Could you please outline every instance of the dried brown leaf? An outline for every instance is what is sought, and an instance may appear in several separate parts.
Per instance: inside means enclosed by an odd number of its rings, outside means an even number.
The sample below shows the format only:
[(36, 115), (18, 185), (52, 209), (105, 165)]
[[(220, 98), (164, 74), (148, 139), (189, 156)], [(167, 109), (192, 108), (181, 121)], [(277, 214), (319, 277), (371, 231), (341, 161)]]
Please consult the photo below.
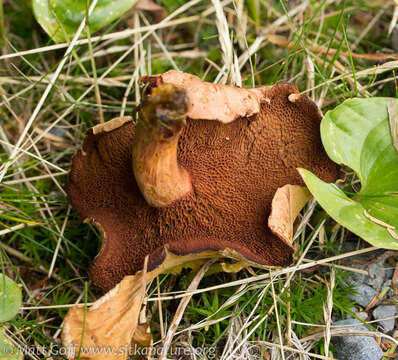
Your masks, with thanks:
[(147, 76), (141, 78), (139, 82), (152, 86), (157, 86), (168, 83), (180, 86), (186, 90), (189, 100), (189, 104), (187, 116), (192, 119), (198, 119), (217, 120), (223, 123), (230, 123), (240, 117), (250, 117), (260, 112), (260, 103), (269, 101), (264, 94), (267, 87), (252, 89), (247, 89), (205, 82), (196, 76), (178, 71), (171, 70), (161, 75)]
[(101, 360), (109, 359), (114, 360), (125, 360), (134, 348), (131, 344), (149, 341), (148, 340), (146, 324), (139, 325), (139, 317), (145, 294), (146, 278), (146, 273), (140, 273), (136, 275), (125, 277), (118, 285), (98, 300), (87, 309), (81, 306), (72, 308), (65, 317), (62, 338), (63, 345), (71, 350), (68, 355), (68, 359), (77, 359), (79, 355), (79, 348), (81, 342), (80, 359)]
[(277, 189), (272, 201), (272, 209), (268, 221), (268, 226), (275, 234), (288, 243), (291, 244), (293, 237), (293, 225), (296, 218), (303, 207), (312, 197), (307, 188), (299, 185), (289, 185), (289, 184)]

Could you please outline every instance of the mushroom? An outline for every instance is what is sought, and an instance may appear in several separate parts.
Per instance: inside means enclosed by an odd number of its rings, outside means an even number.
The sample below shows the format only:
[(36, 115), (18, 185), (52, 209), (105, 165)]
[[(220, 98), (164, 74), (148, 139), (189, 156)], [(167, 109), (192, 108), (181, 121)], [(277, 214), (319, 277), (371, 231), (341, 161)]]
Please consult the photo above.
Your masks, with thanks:
[(145, 86), (145, 97), (140, 107), (136, 125), (130, 117), (117, 118), (90, 129), (81, 149), (73, 158), (68, 187), (69, 198), (73, 206), (86, 221), (91, 221), (101, 229), (103, 239), (102, 248), (91, 266), (91, 276), (95, 283), (105, 290), (112, 289), (124, 276), (132, 274), (143, 268), (144, 260), (148, 255), (147, 273), (164, 271), (189, 261), (217, 256), (228, 256), (261, 267), (285, 266), (292, 262), (293, 221), (310, 196), (296, 168), (301, 167), (308, 169), (326, 182), (335, 181), (336, 166), (327, 156), (322, 146), (319, 127), (321, 115), (316, 105), (292, 84), (281, 84), (253, 89), (245, 89), (204, 82), (195, 76), (177, 71), (170, 71), (160, 75), (144, 77), (140, 80)]

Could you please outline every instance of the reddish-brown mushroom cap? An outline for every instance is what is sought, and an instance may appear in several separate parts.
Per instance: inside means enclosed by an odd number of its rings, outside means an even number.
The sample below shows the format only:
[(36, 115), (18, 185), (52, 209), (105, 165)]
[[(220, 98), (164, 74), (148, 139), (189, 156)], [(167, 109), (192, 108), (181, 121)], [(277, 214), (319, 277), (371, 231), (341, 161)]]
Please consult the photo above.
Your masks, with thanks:
[(165, 83), (174, 84), (185, 90), (189, 99), (186, 124), (178, 135), (177, 161), (179, 166), (187, 171), (193, 188), (182, 197), (167, 206), (150, 206), (142, 194), (133, 175), (132, 150), (135, 139), (135, 124), (128, 118), (119, 118), (89, 131), (82, 148), (74, 157), (69, 179), (69, 195), (71, 203), (84, 219), (92, 221), (102, 229), (104, 239), (101, 250), (91, 267), (91, 276), (96, 284), (108, 290), (126, 276), (142, 269), (145, 257), (149, 255), (148, 272), (164, 263), (166, 253), (181, 256), (181, 262), (197, 257), (204, 257), (216, 254), (234, 256), (262, 266), (282, 266), (291, 263), (292, 249), (290, 242), (273, 234), (277, 226), (267, 223), (275, 191), (287, 184), (302, 185), (302, 179), (295, 168), (302, 167), (309, 169), (325, 181), (334, 181), (336, 174), (336, 165), (329, 160), (321, 144), (319, 128), (321, 117), (315, 104), (289, 83), (249, 90), (205, 83), (192, 75), (171, 71), (163, 75), (143, 78), (143, 82), (155, 87)]

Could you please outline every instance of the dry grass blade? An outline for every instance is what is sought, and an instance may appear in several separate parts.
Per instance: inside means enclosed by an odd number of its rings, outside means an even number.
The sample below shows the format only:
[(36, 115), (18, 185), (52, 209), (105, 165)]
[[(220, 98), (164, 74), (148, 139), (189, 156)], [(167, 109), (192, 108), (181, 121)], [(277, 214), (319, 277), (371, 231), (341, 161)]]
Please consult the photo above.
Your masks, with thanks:
[(63, 223), (61, 229), (60, 235), (58, 238), (56, 247), (54, 253), (53, 258), (51, 262), (50, 268), (48, 272), (48, 276), (49, 278), (52, 276), (57, 258), (60, 249), (62, 238), (63, 236), (65, 231), (66, 225), (68, 221), (71, 208), (72, 207), (68, 206), (67, 212)]
[[(350, 325), (335, 327), (332, 326), (331, 332), (331, 336), (368, 336), (376, 338), (384, 338), (389, 340), (398, 345), (398, 340), (393, 338), (393, 337), (386, 334), (380, 332), (360, 330), (350, 329), (352, 327), (359, 326), (354, 324), (355, 325)], [(323, 332), (319, 332), (305, 337), (299, 340), (304, 343), (311, 341), (316, 341), (321, 339), (325, 336)]]
[[(370, 3), (349, 1), (343, 6), (340, 0), (315, 1), (199, 0), (161, 2), (167, 12), (150, 1), (142, 1), (140, 5), (93, 35), (89, 33), (85, 21), (71, 42), (52, 45), (33, 17), (30, 2), (0, 0), (5, 7), (4, 42), (1, 47), (0, 102), (0, 184), (0, 247), (5, 271), (23, 286), (23, 305), (17, 319), (6, 330), (6, 336), (22, 347), (39, 347), (37, 355), (27, 354), (26, 359), (56, 358), (48, 349), (61, 341), (60, 334), (66, 311), (76, 305), (91, 306), (100, 295), (94, 287), (88, 287), (89, 297), (83, 300), (82, 279), (88, 276), (88, 266), (97, 251), (95, 244), (97, 231), (81, 223), (76, 214), (68, 205), (65, 197), (70, 160), (79, 146), (87, 128), (118, 115), (131, 115), (141, 100), (141, 89), (137, 81), (141, 76), (164, 72), (173, 68), (197, 75), (205, 81), (229, 83), (249, 87), (285, 82), (293, 83), (322, 107), (329, 108), (353, 96), (396, 96), (398, 60), (398, 0), (389, 3), (377, 0)], [(269, 270), (252, 268), (241, 269), (239, 263), (228, 262), (213, 264), (203, 280), (196, 278), (187, 290), (179, 290), (179, 283), (186, 289), (194, 276), (185, 270), (177, 275), (161, 275), (145, 287), (149, 294), (139, 314), (147, 307), (154, 344), (141, 344), (144, 348), (156, 350), (158, 358), (164, 340), (163, 358), (172, 358), (174, 350), (188, 350), (191, 359), (289, 360), (330, 359), (329, 347), (332, 336), (366, 335), (390, 340), (387, 335), (377, 332), (357, 332), (348, 328), (336, 328), (331, 323), (332, 309), (347, 310), (351, 304), (342, 280), (343, 270), (368, 277), (369, 271), (354, 267), (359, 255), (367, 254), (369, 264), (388, 260), (395, 269), (392, 279), (393, 296), (389, 287), (375, 297), (366, 310), (378, 304), (396, 305), (398, 267), (393, 259), (394, 252), (382, 252), (375, 248), (369, 248), (341, 227), (315, 226), (319, 219), (318, 204), (312, 200), (293, 225), (295, 210), (291, 206), (275, 215), (275, 219), (287, 218), (286, 237), (296, 248), (295, 262), (288, 267)], [(398, 152), (398, 128), (397, 101), (393, 100), (387, 108), (393, 145)], [(396, 240), (398, 230), (366, 213), (369, 219), (385, 227)], [(200, 342), (208, 349), (214, 347), (214, 357), (194, 352)], [(344, 183), (356, 189), (360, 185), (347, 173)], [(304, 317), (299, 314), (307, 300), (312, 309)], [(345, 241), (353, 245), (358, 250), (344, 253)], [(147, 328), (137, 327), (137, 337), (143, 335)], [(88, 5), (100, 4), (99, 0), (87, 0)], [(395, 317), (372, 320), (369, 325)], [(284, 197), (292, 203), (291, 192)], [(230, 275), (230, 269), (242, 270)]]
[[(164, 340), (161, 354), (158, 360), (166, 360), (168, 352), (175, 333), (179, 325), (186, 308), (192, 296), (192, 294), (183, 298), (180, 302), (168, 331), (167, 330), (166, 336)], [(197, 273), (186, 291), (190, 292), (197, 289), (201, 280), (206, 273), (209, 268), (214, 262), (214, 260), (208, 262), (204, 265), (201, 268)]]
[[(322, 54), (326, 54), (333, 55), (337, 53), (343, 57), (349, 57), (350, 55), (354, 58), (367, 60), (374, 61), (384, 61), (394, 59), (398, 59), (398, 54), (393, 53), (381, 54), (368, 54), (350, 53), (343, 51), (339, 51), (335, 49), (324, 46), (318, 45), (309, 45), (308, 50), (318, 55)], [(295, 42), (289, 40), (283, 37), (275, 35), (269, 34), (265, 35), (266, 39), (272, 43), (281, 47), (291, 49), (295, 46)], [(303, 48), (300, 46), (301, 50)]]
[(96, 102), (98, 106), (99, 122), (100, 124), (104, 123), (104, 117), (101, 100), (100, 90), (99, 88), (97, 72), (95, 60), (93, 53), (93, 49), (90, 30), (89, 28), (88, 19), (86, 22), (86, 31), (88, 42), (88, 46), (90, 57), (91, 65), (93, 76), (94, 87), (95, 95)]
[(281, 350), (282, 350), (282, 348), (286, 351), (293, 352), (291, 353), (301, 354), (312, 357), (312, 358), (317, 359), (331, 360), (335, 359), (327, 356), (324, 356), (306, 351), (296, 349), (291, 347), (285, 346), (282, 347), (280, 344), (273, 343), (266, 341), (257, 341), (256, 343), (264, 345), (271, 348), (277, 348)]
[(245, 52), (239, 57), (239, 65), (241, 69), (250, 58), (253, 55), (258, 51), (266, 38), (266, 34), (273, 32), (277, 28), (286, 22), (292, 17), (302, 12), (307, 8), (310, 1), (306, 0), (300, 4), (292, 9), (285, 15), (281, 16), (265, 29), (261, 31), (261, 33)]
[[(234, 331), (233, 325), (229, 332), (228, 340), (226, 345), (224, 348), (222, 359), (227, 359), (231, 356), (237, 356), (233, 354), (235, 354), (236, 344), (240, 347), (242, 347), (242, 344), (245, 343), (247, 335), (247, 329), (254, 321), (258, 319), (258, 315), (256, 315), (256, 311), (257, 311), (265, 295), (267, 294), (269, 285), (266, 285), (262, 290), (258, 297), (258, 298), (252, 310), (248, 315), (245, 321), (239, 324), (239, 331)], [(273, 311), (273, 306), (269, 311), (269, 313)], [(237, 298), (235, 296), (235, 301)]]
[(239, 66), (237, 66), (237, 59), (230, 36), (229, 32), (229, 28), (220, 0), (212, 0), (213, 5), (216, 13), (216, 22), (219, 36), (219, 40), (223, 55), (223, 62), (226, 69), (225, 75), (223, 77), (222, 83), (230, 82), (233, 85), (242, 86), (241, 74), (240, 76)]
[[(380, 249), (376, 247), (369, 247), (362, 249), (353, 251), (323, 259), (317, 260), (313, 260), (305, 264), (296, 265), (286, 268), (279, 270), (274, 270), (274, 276), (282, 276), (282, 275), (295, 273), (302, 270), (309, 269), (316, 266), (329, 263), (351, 257), (356, 256), (367, 253), (373, 252)], [(265, 280), (269, 279), (269, 273), (259, 275), (233, 281), (189, 292), (188, 291), (180, 292), (178, 291), (170, 294), (168, 293), (163, 293), (161, 300), (172, 300), (189, 296), (200, 293), (207, 292), (218, 289), (226, 288), (240, 285), (244, 284), (248, 284)], [(150, 301), (158, 301), (158, 297), (152, 297), (147, 300)]]
[[(1, 181), (10, 166), (14, 164), (18, 160), (21, 155), (17, 155), (18, 152), (25, 152), (22, 147), (30, 148), (28, 141), (21, 145), (21, 143), (27, 132), (29, 127), (31, 126), (36, 115), (32, 114), (12, 154), (11, 153), (10, 160), (1, 166), (0, 181)], [(73, 111), (78, 103), (83, 101), (83, 99), (94, 89), (94, 83), (80, 95), (78, 99), (59, 116), (47, 129), (47, 131), (35, 138), (32, 144), (36, 144), (40, 139), (58, 123)], [(110, 73), (138, 46), (156, 30), (153, 27), (152, 30), (145, 34), (140, 40), (134, 44), (105, 71), (98, 80), (99, 81), (103, 80)], [(201, 0), (190, 0), (171, 14), (160, 23), (158, 24), (166, 23), (172, 19), (185, 11), (199, 2)], [(43, 104), (42, 104), (47, 96), (46, 93), (50, 91), (54, 82), (62, 68), (61, 65), (66, 62), (67, 56), (63, 58), (63, 59), (53, 77), (51, 82), (48, 86), (40, 101), (36, 107), (34, 113), (40, 109)], [(72, 42), (66, 53), (69, 54), (73, 49)], [(95, 5), (96, 0), (91, 5)], [(81, 24), (84, 25), (84, 20)], [(19, 151), (15, 151), (16, 148)]]
[[(137, 29), (129, 29), (118, 32), (92, 37), (91, 41), (94, 42), (110, 40), (115, 41), (128, 38), (137, 33), (143, 33), (149, 31), (154, 31), (165, 28), (170, 27), (176, 26), (182, 24), (198, 21), (202, 16), (191, 16), (167, 22), (162, 22), (148, 26), (143, 26)], [(0, 60), (4, 60), (16, 57), (20, 57), (44, 52), (55, 51), (61, 49), (67, 48), (69, 45), (69, 43), (62, 43), (53, 45), (41, 47), (34, 49), (12, 53), (0, 56)], [(86, 45), (89, 41), (88, 39), (82, 39), (75, 42), (75, 46)]]
[(397, 3), (394, 7), (393, 15), (390, 23), (388, 31), (388, 35), (391, 35), (392, 32), (397, 23), (398, 17), (398, 6)]
[(5, 236), (3, 235), (9, 234), (13, 232), (27, 227), (32, 226), (42, 225), (42, 223), (25, 223), (27, 222), (16, 225), (15, 225), (6, 229), (0, 230), (0, 236)]
[(324, 336), (324, 342), (325, 356), (329, 356), (329, 349), (331, 337), (330, 329), (331, 329), (333, 305), (333, 291), (335, 284), (335, 273), (334, 268), (332, 268), (330, 276), (330, 280), (328, 284), (327, 285), (327, 303), (323, 305), (324, 313), (324, 318), (326, 326), (325, 325)]
[[(67, 60), (69, 56), (72, 52), (76, 43), (82, 32), (85, 26), (86, 22), (86, 16), (82, 21), (77, 31), (65, 53), (64, 57), (59, 64), (54, 74), (51, 78), (50, 82), (46, 88), (34, 110), (27, 123), (15, 146), (13, 151), (10, 156), (10, 160), (14, 160), (14, 159), (20, 150), (20, 147), (26, 136), (49, 94), (53, 87)], [(2, 181), (8, 169), (11, 165), (13, 161), (9, 161), (1, 167), (0, 176), (0, 182)], [(96, 5), (99, 0), (93, 0), (87, 12), (87, 16), (90, 16)]]
[(279, 312), (277, 304), (276, 296), (275, 294), (274, 281), (272, 278), (272, 273), (270, 270), (271, 284), (273, 300), (273, 305), (275, 309), (275, 313), (277, 325), (279, 341), (281, 346), (280, 349), (281, 356), (283, 360), (285, 360), (285, 351), (283, 342), (283, 338), (281, 330), (281, 326), (279, 316)]
[[(375, 76), (389, 71), (393, 71), (398, 68), (398, 61), (389, 61), (379, 65), (378, 65), (362, 70), (356, 72), (356, 76), (357, 80), (363, 78), (370, 76)], [(321, 83), (316, 85), (313, 89), (307, 89), (301, 93), (305, 93), (313, 90), (344, 79), (352, 78), (353, 74), (352, 72), (346, 72), (331, 79), (329, 79)]]

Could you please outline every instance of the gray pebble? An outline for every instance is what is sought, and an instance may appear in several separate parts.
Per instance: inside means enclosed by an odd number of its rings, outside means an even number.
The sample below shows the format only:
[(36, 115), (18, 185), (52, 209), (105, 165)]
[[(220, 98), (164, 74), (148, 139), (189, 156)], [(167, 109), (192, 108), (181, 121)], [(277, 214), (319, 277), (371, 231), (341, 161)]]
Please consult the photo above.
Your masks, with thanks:
[[(381, 319), (391, 317), (397, 314), (397, 309), (395, 305), (380, 305), (373, 311), (373, 315), (375, 319)], [(382, 320), (378, 322), (383, 328), (386, 332), (392, 331), (394, 329), (395, 319), (391, 319), (387, 320)]]
[(359, 311), (361, 312), (356, 312), (355, 315), (360, 319), (364, 321), (369, 317), (367, 316), (369, 316), (367, 312), (363, 311)]
[(390, 279), (387, 280), (383, 283), (382, 288), (389, 287), (387, 288), (391, 288), (392, 284), (392, 280)]
[(390, 265), (386, 264), (385, 271), (386, 279), (391, 279), (393, 275), (394, 271), (394, 267), (393, 269)]
[(60, 122), (52, 128), (51, 128), (49, 132), (54, 135), (61, 138), (66, 138), (68, 130), (67, 132), (67, 130), (69, 127), (67, 123), (63, 121)]
[[(348, 335), (344, 336), (336, 336), (332, 338), (332, 342), (335, 348), (335, 355), (337, 359), (342, 360), (380, 360), (383, 356), (383, 352), (374, 338), (366, 336), (355, 336)], [(362, 324), (356, 319), (347, 319), (338, 321), (333, 324), (338, 326), (345, 325), (359, 324), (354, 327), (350, 327), (350, 329), (359, 330), (369, 330), (366, 326)]]
[(356, 283), (364, 283), (372, 287), (377, 290), (380, 290), (385, 279), (386, 275), (386, 265), (384, 261), (380, 261), (367, 265), (357, 264), (353, 264), (352, 267), (363, 270), (367, 271), (369, 275), (354, 273), (350, 278)]
[(371, 286), (376, 290), (380, 290), (385, 279), (386, 272), (385, 269), (385, 261), (382, 261), (371, 264), (368, 266), (369, 276), (365, 278), (365, 283)]
[(363, 307), (366, 307), (371, 301), (377, 293), (373, 288), (368, 285), (361, 283), (355, 283), (356, 287), (355, 288), (355, 293), (353, 294), (349, 294), (349, 298), (357, 303)]
[(389, 296), (393, 295), (392, 282), (390, 279), (388, 280), (387, 280), (383, 283), (382, 288), (382, 289), (387, 288), (389, 288), (389, 291), (385, 294), (388, 296)]
[[(364, 321), (369, 317), (368, 313), (364, 311), (357, 311), (359, 310), (355, 307), (352, 307), (348, 309), (355, 314), (355, 316)], [(349, 319), (354, 319), (355, 317), (348, 313), (346, 318)]]
[[(354, 313), (357, 313), (358, 309), (354, 306), (352, 307), (350, 307), (349, 310)], [(349, 313), (347, 313), (346, 317), (347, 319), (351, 319), (354, 317)]]

